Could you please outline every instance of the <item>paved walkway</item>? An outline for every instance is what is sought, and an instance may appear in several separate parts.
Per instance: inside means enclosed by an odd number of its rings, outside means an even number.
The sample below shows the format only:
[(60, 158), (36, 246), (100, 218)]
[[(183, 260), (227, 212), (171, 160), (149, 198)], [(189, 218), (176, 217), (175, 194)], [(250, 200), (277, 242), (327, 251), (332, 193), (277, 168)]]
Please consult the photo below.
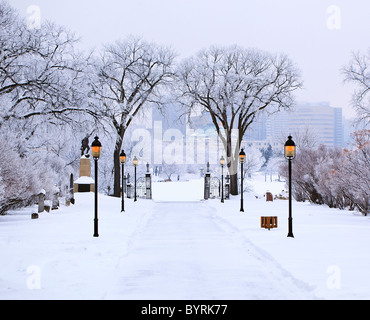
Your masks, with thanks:
[(112, 282), (112, 288), (104, 298), (110, 299), (268, 299), (312, 299), (313, 295), (305, 284), (294, 278), (261, 250), (255, 246), (245, 237), (225, 222), (217, 218), (203, 202), (176, 202), (168, 203), (160, 202), (155, 205), (151, 217), (146, 224), (137, 234), (133, 240), (128, 254), (121, 259), (117, 272), (117, 276)]

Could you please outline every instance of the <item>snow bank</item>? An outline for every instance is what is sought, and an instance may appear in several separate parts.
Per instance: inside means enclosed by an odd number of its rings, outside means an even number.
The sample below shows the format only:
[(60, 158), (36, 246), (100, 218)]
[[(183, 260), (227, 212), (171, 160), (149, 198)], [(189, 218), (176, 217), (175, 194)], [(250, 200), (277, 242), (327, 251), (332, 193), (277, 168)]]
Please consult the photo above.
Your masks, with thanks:
[(103, 299), (113, 271), (123, 256), (127, 255), (131, 239), (140, 229), (140, 224), (145, 222), (146, 217), (150, 211), (152, 201), (141, 201), (136, 204), (133, 211), (133, 201), (127, 200), (125, 204), (126, 210), (125, 214), (120, 212), (121, 205), (120, 199), (99, 195), (99, 238), (93, 238), (94, 198), (94, 193), (75, 193), (76, 202), (75, 206), (63, 207), (50, 213), (42, 212), (37, 220), (31, 220), (30, 213), (34, 210), (30, 207), (0, 218), (0, 247), (2, 258), (0, 262), (1, 273), (0, 278), (0, 299)]
[[(293, 230), (294, 238), (287, 238), (288, 228), (288, 200), (276, 200), (272, 202), (267, 202), (263, 199), (257, 199), (250, 194), (246, 196), (244, 203), (244, 214), (239, 211), (240, 200), (237, 196), (223, 204), (216, 200), (209, 200), (209, 205), (213, 207), (219, 218), (225, 221), (234, 227), (236, 232), (240, 232), (254, 244), (259, 251), (275, 260), (295, 277), (303, 281), (314, 288), (315, 295), (319, 298), (328, 299), (370, 299), (370, 280), (367, 274), (367, 268), (370, 263), (370, 258), (367, 252), (370, 239), (370, 218), (355, 212), (344, 211), (307, 203), (293, 202)], [(260, 228), (260, 216), (278, 216), (278, 228), (269, 230)], [(263, 184), (260, 180), (256, 185), (262, 188)], [(279, 189), (275, 185), (275, 192)]]
[[(221, 204), (220, 200), (195, 201), (202, 197), (202, 180), (185, 182), (153, 183), (155, 201), (125, 199), (125, 213), (120, 213), (121, 199), (99, 195), (99, 238), (93, 238), (94, 193), (75, 193), (76, 204), (59, 210), (41, 213), (39, 219), (31, 220), (30, 214), (38, 208), (26, 208), (0, 217), (0, 250), (1, 254), (0, 299), (158, 299), (162, 298), (191, 299), (228, 299), (300, 298), (307, 299), (370, 299), (370, 280), (367, 276), (367, 268), (370, 262), (367, 248), (370, 238), (370, 219), (354, 212), (343, 211), (305, 203), (293, 203), (293, 238), (287, 238), (288, 216), (288, 203), (285, 199), (267, 203), (264, 198), (256, 199), (255, 192), (264, 193), (264, 188), (273, 192), (273, 188), (280, 190), (283, 185), (269, 185), (260, 180), (253, 183), (255, 190), (245, 196), (244, 213), (239, 212), (240, 198), (235, 196)], [(278, 228), (269, 230), (259, 228), (261, 215), (278, 215)], [(170, 198), (172, 203), (162, 202)]]

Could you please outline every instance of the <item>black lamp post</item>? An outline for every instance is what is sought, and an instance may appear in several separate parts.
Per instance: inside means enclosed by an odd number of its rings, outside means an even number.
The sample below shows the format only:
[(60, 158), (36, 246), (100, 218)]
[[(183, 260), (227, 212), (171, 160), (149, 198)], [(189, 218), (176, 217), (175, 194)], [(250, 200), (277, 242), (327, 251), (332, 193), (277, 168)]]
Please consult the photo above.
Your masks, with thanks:
[(122, 149), (120, 156), (120, 160), (122, 168), (122, 195), (121, 208), (121, 212), (122, 212), (126, 211), (124, 209), (124, 165), (126, 161), (126, 155)]
[(222, 155), (220, 159), (221, 171), (221, 202), (224, 203), (224, 192), (223, 175), (223, 169), (225, 162), (225, 160), (223, 156)]
[(244, 212), (243, 203), (243, 176), (244, 174), (243, 169), (243, 165), (245, 162), (245, 158), (246, 156), (243, 148), (242, 148), (239, 154), (239, 159), (241, 166), (241, 199), (240, 212)]
[(292, 214), (292, 193), (291, 174), (292, 176), (291, 170), (292, 166), (291, 162), (295, 157), (295, 144), (290, 135), (288, 139), (285, 144), (284, 149), (284, 155), (285, 157), (288, 161), (289, 181), (289, 211), (288, 226), (289, 228), (287, 237), (295, 237), (293, 236), (292, 225), (292, 219), (293, 221)]
[(96, 136), (94, 141), (92, 143), (91, 149), (93, 158), (95, 163), (95, 193), (94, 224), (94, 232), (93, 236), (95, 237), (99, 237), (98, 230), (98, 161), (100, 157), (101, 153), (101, 148), (102, 146), (100, 142), (98, 137)]
[(137, 180), (136, 173), (137, 173), (136, 169), (138, 164), (138, 160), (135, 155), (133, 160), (134, 170), (135, 187), (134, 192), (134, 201), (137, 201), (137, 190), (136, 186), (137, 184)]

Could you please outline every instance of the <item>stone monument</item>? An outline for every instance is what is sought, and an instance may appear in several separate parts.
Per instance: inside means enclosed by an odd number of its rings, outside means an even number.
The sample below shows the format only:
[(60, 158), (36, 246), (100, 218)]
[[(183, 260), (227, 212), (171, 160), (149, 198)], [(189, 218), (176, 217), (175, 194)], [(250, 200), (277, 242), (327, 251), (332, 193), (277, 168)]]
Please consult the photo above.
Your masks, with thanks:
[(58, 209), (60, 204), (59, 205), (59, 200), (60, 190), (58, 186), (56, 185), (55, 185), (52, 191), (52, 205), (51, 210), (56, 210)]
[[(78, 179), (74, 181), (74, 189), (73, 187), (74, 192), (94, 192), (95, 188), (94, 180), (91, 177), (91, 169), (90, 156), (88, 153), (90, 149), (88, 139), (88, 134), (82, 141), (80, 162), (79, 177)], [(87, 149), (85, 154), (85, 149)]]
[(38, 197), (38, 213), (40, 213), (44, 211), (45, 210), (44, 206), (46, 191), (43, 189), (41, 189), (38, 195), (39, 199)]

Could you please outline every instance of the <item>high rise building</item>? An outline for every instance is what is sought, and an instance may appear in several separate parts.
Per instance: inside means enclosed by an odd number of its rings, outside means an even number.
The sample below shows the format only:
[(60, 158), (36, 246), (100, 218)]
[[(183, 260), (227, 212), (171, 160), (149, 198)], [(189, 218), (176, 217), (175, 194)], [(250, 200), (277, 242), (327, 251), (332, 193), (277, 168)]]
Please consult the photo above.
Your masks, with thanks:
[(260, 117), (257, 121), (248, 131), (243, 140), (249, 141), (258, 140), (268, 140), (272, 147), (284, 142), (289, 134), (301, 134), (308, 131), (314, 134), (318, 144), (323, 144), (329, 147), (344, 146), (343, 130), (342, 109), (332, 107), (326, 102), (318, 103), (303, 103), (299, 104), (291, 111), (282, 111), (269, 116)]

